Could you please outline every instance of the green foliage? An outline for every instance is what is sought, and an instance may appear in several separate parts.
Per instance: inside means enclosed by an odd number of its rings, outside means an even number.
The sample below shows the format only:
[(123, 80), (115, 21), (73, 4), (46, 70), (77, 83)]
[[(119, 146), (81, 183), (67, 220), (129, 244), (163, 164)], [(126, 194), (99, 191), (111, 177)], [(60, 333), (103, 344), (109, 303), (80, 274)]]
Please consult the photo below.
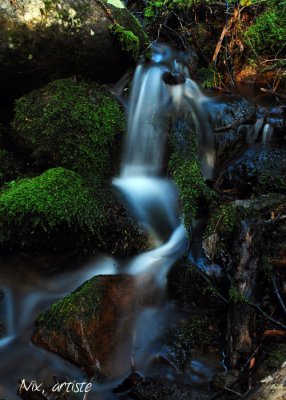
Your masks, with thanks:
[(109, 29), (112, 34), (113, 34), (120, 44), (122, 49), (128, 53), (130, 53), (135, 60), (138, 58), (140, 48), (139, 43), (139, 39), (132, 31), (126, 30), (120, 25), (116, 23), (112, 25), (111, 25)]
[(48, 310), (40, 315), (35, 323), (40, 325), (44, 324), (50, 329), (62, 329), (69, 320), (70, 322), (80, 320), (81, 322), (85, 321), (89, 322), (91, 318), (99, 319), (100, 315), (100, 308), (104, 294), (104, 289), (100, 277), (96, 276), (95, 277), (86, 282), (70, 294), (52, 305)]
[(254, 24), (252, 25), (245, 31), (244, 36), (245, 42), (250, 49), (253, 50), (256, 55), (261, 56), (270, 54), (275, 55), (278, 51), (282, 49), (285, 44), (286, 32), (286, 27), (285, 23), (286, 13), (285, 2), (272, 0), (272, 1), (268, 3), (268, 8), (256, 18)]
[(265, 361), (263, 362), (262, 367), (266, 369), (267, 373), (269, 373), (269, 374), (274, 372), (281, 367), (281, 365), (285, 362), (286, 356), (286, 344), (280, 344), (276, 345), (275, 349), (270, 352), (267, 357)]
[(47, 171), (38, 177), (10, 182), (2, 192), (0, 198), (0, 244), (11, 243), (17, 247), (28, 246), (35, 239), (44, 237), (46, 240), (51, 239), (58, 231), (63, 237), (65, 232), (70, 231), (76, 232), (84, 239), (88, 239), (99, 233), (106, 220), (106, 217), (99, 203), (94, 197), (89, 188), (86, 188), (82, 179), (78, 174), (63, 168), (55, 168)]
[(34, 91), (20, 98), (16, 103), (14, 125), (18, 138), (30, 152), (37, 165), (45, 167), (63, 166), (78, 172), (98, 184), (113, 174), (119, 154), (118, 147), (124, 128), (125, 116), (119, 103), (111, 95), (94, 84), (85, 82), (77, 82), (67, 79), (52, 82), (42, 89)]
[(148, 19), (148, 18), (151, 19), (155, 17), (161, 13), (162, 9), (175, 10), (187, 11), (202, 4), (206, 4), (212, 2), (209, 0), (149, 0), (147, 6), (144, 11), (144, 17)]
[(236, 287), (232, 286), (229, 290), (228, 292), (230, 300), (234, 302), (235, 303), (242, 303), (246, 301), (246, 298), (244, 296)]
[(216, 73), (214, 69), (210, 67), (208, 68), (201, 68), (198, 73), (198, 80), (200, 85), (205, 88), (211, 88), (215, 86), (216, 84)]

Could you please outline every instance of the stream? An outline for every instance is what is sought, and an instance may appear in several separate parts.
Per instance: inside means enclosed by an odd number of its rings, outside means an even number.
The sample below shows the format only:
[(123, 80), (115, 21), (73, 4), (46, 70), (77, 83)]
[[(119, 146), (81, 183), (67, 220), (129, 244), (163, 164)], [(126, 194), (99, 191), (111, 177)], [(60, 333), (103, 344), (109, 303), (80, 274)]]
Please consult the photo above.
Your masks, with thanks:
[[(215, 147), (212, 123), (214, 98), (207, 97), (191, 79), (179, 53), (171, 50), (166, 45), (155, 45), (153, 49), (153, 60), (148, 66), (139, 63), (133, 77), (131, 93), (125, 103), (128, 123), (120, 174), (112, 183), (120, 199), (127, 207), (139, 223), (149, 233), (157, 247), (130, 260), (116, 260), (106, 254), (83, 264), (71, 258), (47, 256), (29, 257), (22, 255), (18, 257), (2, 257), (0, 261), (0, 290), (3, 295), (0, 299), (0, 319), (6, 321), (0, 341), (1, 370), (0, 375), (0, 398), (7, 400), (15, 399), (18, 381), (24, 378), (30, 381), (46, 382), (54, 376), (67, 377), (72, 381), (82, 382), (87, 379), (80, 370), (57, 357), (33, 346), (30, 342), (34, 322), (39, 313), (95, 275), (128, 274), (135, 276), (137, 291), (149, 294), (151, 289), (157, 295), (152, 306), (139, 310), (129, 329), (135, 333), (131, 346), (127, 347), (122, 342), (125, 354), (123, 360), (122, 351), (112, 355), (121, 366), (119, 373), (115, 371), (112, 381), (102, 384), (94, 384), (91, 399), (112, 399), (110, 389), (120, 383), (129, 373), (133, 364), (142, 375), (173, 380), (179, 379), (169, 364), (154, 364), (155, 357), (167, 355), (163, 338), (168, 327), (185, 318), (186, 314), (168, 302), (166, 291), (167, 276), (171, 266), (185, 254), (188, 243), (187, 236), (179, 210), (177, 189), (171, 181), (163, 176), (164, 152), (166, 137), (166, 123), (168, 115), (182, 109), (191, 113), (197, 131), (202, 174), (206, 180), (212, 180), (215, 173)], [(185, 369), (185, 374), (179, 378), (185, 383), (207, 390), (212, 374), (224, 370), (219, 353), (212, 354), (194, 354)], [(202, 228), (204, 221), (197, 221), (197, 243), (191, 247), (189, 258), (204, 270), (219, 272), (220, 266), (207, 263), (201, 248)], [(273, 129), (269, 123), (263, 123), (259, 120), (249, 129), (248, 144), (256, 143), (258, 139), (264, 146), (272, 141)], [(78, 394), (73, 394), (71, 398), (83, 398)]]

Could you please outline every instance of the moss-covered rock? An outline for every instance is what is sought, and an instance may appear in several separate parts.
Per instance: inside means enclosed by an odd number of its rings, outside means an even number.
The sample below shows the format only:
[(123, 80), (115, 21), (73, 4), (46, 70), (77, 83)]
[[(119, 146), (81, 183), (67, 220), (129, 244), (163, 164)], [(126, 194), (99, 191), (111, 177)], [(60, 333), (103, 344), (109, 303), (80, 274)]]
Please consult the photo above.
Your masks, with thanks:
[(18, 95), (53, 79), (79, 74), (100, 82), (114, 82), (119, 79), (130, 66), (135, 63), (130, 53), (126, 52), (110, 32), (109, 26), (116, 23), (121, 25), (126, 31), (130, 31), (138, 39), (138, 52), (143, 52), (148, 45), (148, 40), (138, 21), (126, 8), (120, 0), (113, 1), (105, 0), (98, 2), (91, 0), (24, 0), (20, 2), (11, 2), (7, 0), (2, 0), (0, 7), (0, 39), (1, 43), (0, 56), (1, 71), (0, 86), (8, 95), (9, 91)]
[(94, 84), (67, 79), (52, 82), (45, 87), (22, 97), (16, 103), (14, 125), (17, 140), (23, 148), (29, 151), (37, 166), (42, 168), (58, 166), (62, 166), (81, 173), (85, 177), (97, 184), (113, 175), (120, 155), (120, 145), (125, 124), (125, 117), (121, 106), (111, 94)]
[[(236, 200), (216, 207), (215, 209), (211, 210), (204, 236), (204, 247), (207, 248), (206, 240), (215, 236), (215, 240), (213, 244), (212, 255), (211, 259), (220, 259), (233, 253), (234, 246), (238, 239), (239, 233), (242, 229), (243, 221), (251, 221), (259, 227), (260, 232), (267, 240), (268, 245), (264, 247), (264, 253), (261, 255), (268, 255), (269, 247), (273, 248), (280, 247), (285, 243), (285, 237), (280, 231), (280, 239), (275, 239), (275, 243), (270, 242), (273, 238), (268, 221), (272, 220), (283, 211), (285, 207), (286, 199), (285, 195), (274, 193), (269, 194), (259, 196), (246, 200)], [(273, 226), (274, 231), (278, 230), (279, 220)]]
[[(117, 364), (116, 355), (117, 343), (123, 338), (126, 345), (131, 344), (132, 332), (128, 331), (128, 327), (124, 321), (134, 310), (136, 302), (134, 281), (132, 277), (120, 275), (107, 276), (102, 275), (92, 278), (71, 294), (53, 305), (37, 319), (32, 339), (33, 343), (57, 354), (83, 369), (90, 376), (97, 374), (111, 377), (114, 372), (114, 364), (116, 364), (116, 374), (120, 375), (120, 369), (123, 368), (123, 373), (127, 371), (125, 363), (121, 360), (121, 365)], [(130, 364), (127, 356), (126, 363)]]
[(42, 249), (57, 250), (66, 249), (81, 253), (85, 251), (91, 252), (100, 249), (113, 253), (124, 255), (129, 255), (147, 246), (146, 236), (141, 234), (132, 222), (126, 215), (125, 210), (117, 203), (109, 190), (96, 189), (88, 185), (84, 179), (78, 174), (65, 168), (60, 167), (47, 170), (40, 176), (9, 182), (0, 193), (0, 245), (13, 249), (23, 249), (34, 252)]
[(189, 115), (185, 115), (184, 118), (177, 120), (172, 126), (170, 136), (170, 143), (172, 150), (168, 166), (168, 168), (172, 177), (179, 189), (183, 212), (185, 225), (189, 228), (193, 220), (198, 214), (199, 210), (207, 206), (213, 199), (214, 194), (207, 185), (201, 173), (201, 167), (198, 158), (198, 140), (194, 130), (193, 124)]
[[(47, 171), (38, 177), (10, 182), (2, 191), (0, 198), (0, 241), (2, 245), (7, 244), (13, 247), (39, 247), (52, 242), (57, 246), (68, 240), (71, 233), (76, 233), (83, 241), (97, 236), (106, 222), (107, 217), (99, 201), (85, 185), (83, 180), (78, 174), (63, 168), (55, 168)], [(62, 241), (56, 242), (60, 235), (64, 235)]]
[(234, 231), (240, 222), (237, 209), (234, 203), (230, 203), (223, 205), (219, 206), (210, 216), (207, 226), (205, 235), (209, 235), (211, 234), (218, 233), (223, 236), (226, 237), (230, 236)]
[(121, 46), (123, 51), (130, 53), (135, 60), (138, 58), (139, 52), (139, 40), (137, 36), (131, 31), (129, 31), (125, 29), (120, 25), (116, 23), (110, 26), (110, 31), (115, 37), (117, 39)]

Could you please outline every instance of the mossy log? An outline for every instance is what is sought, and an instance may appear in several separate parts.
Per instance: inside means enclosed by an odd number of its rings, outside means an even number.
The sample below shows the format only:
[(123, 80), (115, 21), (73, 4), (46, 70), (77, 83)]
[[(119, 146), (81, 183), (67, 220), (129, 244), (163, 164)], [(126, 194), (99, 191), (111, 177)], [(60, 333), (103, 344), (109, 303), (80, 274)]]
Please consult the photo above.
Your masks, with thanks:
[[(17, 1), (1, 0), (0, 10), (0, 91), (3, 96), (14, 97), (18, 96), (53, 79), (78, 74), (102, 82), (114, 82), (131, 66), (135, 59), (146, 47), (148, 40), (139, 23), (131, 14), (120, 0), (31, 0)], [(115, 24), (121, 27), (121, 36), (114, 35), (111, 28)]]

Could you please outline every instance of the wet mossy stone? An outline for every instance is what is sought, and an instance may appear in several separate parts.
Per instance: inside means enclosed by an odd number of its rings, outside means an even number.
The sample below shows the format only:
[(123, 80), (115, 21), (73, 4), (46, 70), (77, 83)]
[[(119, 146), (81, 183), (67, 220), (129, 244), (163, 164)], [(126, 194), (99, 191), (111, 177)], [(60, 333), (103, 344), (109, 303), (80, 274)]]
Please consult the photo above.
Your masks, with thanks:
[(75, 172), (62, 168), (56, 168), (45, 171), (42, 175), (32, 178), (23, 179), (11, 182), (5, 186), (0, 195), (0, 244), (13, 248), (38, 249), (48, 246), (69, 246), (69, 240), (73, 240), (73, 244), (78, 240), (82, 243), (99, 237), (101, 230), (106, 223), (107, 217), (100, 203), (94, 196), (90, 189), (86, 187), (82, 178)]
[(122, 26), (116, 23), (110, 26), (110, 31), (118, 41), (120, 44), (123, 50), (132, 55), (132, 57), (136, 60), (138, 59), (139, 51), (139, 40), (137, 36), (132, 33), (134, 32), (125, 30)]
[(120, 155), (120, 145), (125, 126), (125, 116), (122, 108), (118, 101), (109, 93), (95, 84), (84, 82), (79, 82), (69, 79), (65, 79), (52, 82), (43, 88), (29, 93), (16, 101), (14, 124), (16, 139), (23, 148), (29, 152), (37, 167), (47, 168), (60, 166), (68, 168), (79, 173), (86, 178), (96, 184), (110, 178), (115, 172)]
[(213, 191), (210, 189), (202, 175), (200, 163), (198, 159), (198, 139), (193, 126), (193, 123), (189, 115), (185, 116), (172, 123), (170, 131), (169, 140), (171, 151), (168, 167), (172, 177), (179, 189), (185, 225), (189, 228), (192, 224), (193, 219), (205, 208), (212, 202), (215, 196)]
[(58, 355), (83, 369), (88, 376), (110, 377), (114, 372), (114, 358), (118, 349), (118, 342), (130, 343), (133, 334), (126, 324), (129, 316), (136, 312), (136, 298), (137, 292), (134, 277), (126, 275), (100, 275), (92, 278), (69, 295), (55, 303), (46, 311), (39, 316), (35, 323), (35, 330), (31, 339), (34, 344)]
[(286, 193), (286, 182), (285, 178), (286, 170), (286, 147), (274, 147), (256, 146), (256, 147), (249, 149), (239, 161), (234, 164), (229, 166), (226, 170), (222, 172), (218, 179), (218, 186), (223, 189), (234, 188), (245, 196), (253, 193), (256, 195), (274, 192), (279, 193)]

